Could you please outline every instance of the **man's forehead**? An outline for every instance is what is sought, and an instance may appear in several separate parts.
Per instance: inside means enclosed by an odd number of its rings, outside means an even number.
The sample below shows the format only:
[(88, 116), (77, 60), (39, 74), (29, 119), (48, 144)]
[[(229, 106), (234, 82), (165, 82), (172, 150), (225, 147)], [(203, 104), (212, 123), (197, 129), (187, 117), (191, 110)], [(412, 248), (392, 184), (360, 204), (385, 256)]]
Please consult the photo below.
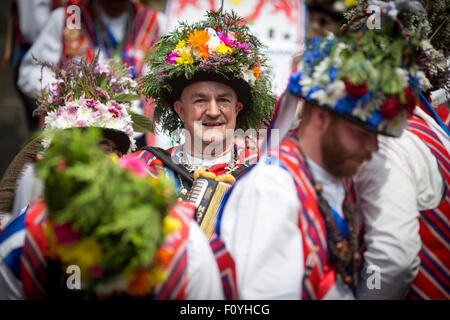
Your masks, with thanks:
[(185, 87), (182, 93), (182, 97), (191, 98), (198, 96), (216, 95), (217, 96), (237, 96), (233, 88), (223, 83), (214, 81), (199, 81)]

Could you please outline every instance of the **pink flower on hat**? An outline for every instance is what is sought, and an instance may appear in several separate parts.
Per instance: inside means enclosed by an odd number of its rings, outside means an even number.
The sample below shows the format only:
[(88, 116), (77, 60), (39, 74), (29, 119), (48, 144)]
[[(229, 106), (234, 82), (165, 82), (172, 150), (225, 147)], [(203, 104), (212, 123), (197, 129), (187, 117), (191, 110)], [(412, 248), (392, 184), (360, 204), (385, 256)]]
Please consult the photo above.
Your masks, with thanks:
[(142, 178), (144, 178), (147, 174), (146, 164), (142, 158), (138, 158), (124, 157), (126, 158), (121, 158), (118, 163), (119, 166), (123, 168), (128, 169), (138, 176)]
[(69, 223), (65, 223), (63, 224), (54, 226), (53, 229), (58, 242), (62, 244), (71, 244), (78, 240), (80, 237), (80, 233), (76, 231), (73, 230), (71, 224)]

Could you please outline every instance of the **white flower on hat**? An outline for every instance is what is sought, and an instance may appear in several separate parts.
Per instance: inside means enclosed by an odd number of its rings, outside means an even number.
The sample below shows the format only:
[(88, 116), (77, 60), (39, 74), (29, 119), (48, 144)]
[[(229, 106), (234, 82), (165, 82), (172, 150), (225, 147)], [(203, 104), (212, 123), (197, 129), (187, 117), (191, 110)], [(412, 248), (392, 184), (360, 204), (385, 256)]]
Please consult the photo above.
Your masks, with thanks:
[(254, 85), (256, 81), (256, 78), (254, 74), (253, 70), (247, 67), (243, 68), (241, 68), (241, 75), (242, 79), (251, 85)]
[(313, 71), (312, 77), (315, 83), (319, 85), (323, 84), (324, 85), (328, 83), (329, 82), (328, 69), (330, 60), (329, 57), (325, 57), (314, 69), (314, 73)]
[(419, 71), (416, 73), (416, 77), (418, 78), (420, 86), (420, 89), (423, 91), (427, 91), (432, 88), (432, 86), (429, 80), (426, 76), (424, 72), (423, 71)]
[(210, 54), (214, 52), (215, 52), (215, 48), (221, 44), (221, 41), (217, 34), (217, 33), (214, 29), (210, 28), (205, 29), (208, 33), (210, 37), (209, 41), (206, 43), (208, 47), (209, 50), (208, 50)]
[(352, 115), (362, 120), (363, 121), (368, 121), (375, 111), (380, 109), (381, 105), (384, 103), (386, 96), (380, 93), (376, 93), (376, 96), (373, 98), (368, 100), (365, 105), (362, 105), (361, 100), (357, 103), (356, 107), (352, 110)]
[[(44, 131), (50, 131), (78, 127), (95, 127), (115, 129), (124, 132), (129, 138), (131, 143), (130, 147), (132, 150), (136, 147), (133, 132), (131, 117), (125, 105), (110, 101), (105, 104), (95, 100), (82, 98), (77, 100), (69, 102), (65, 105), (59, 107), (59, 108), (48, 113), (44, 120)], [(49, 141), (44, 143), (44, 147), (49, 145)]]
[(326, 86), (325, 90), (317, 90), (311, 94), (311, 98), (317, 101), (321, 105), (326, 105), (332, 107), (334, 107), (337, 101), (342, 98), (346, 96), (345, 90), (345, 86), (344, 82), (340, 80), (337, 80)]
[(299, 83), (302, 87), (302, 95), (305, 96), (307, 95), (312, 86), (313, 81), (309, 76), (305, 75), (300, 79)]
[(409, 86), (409, 74), (407, 70), (402, 68), (397, 67), (396, 70), (397, 75), (399, 76), (402, 81), (402, 85), (404, 89), (405, 88)]
[(342, 66), (342, 61), (340, 57), (341, 52), (348, 47), (347, 45), (341, 42), (339, 42), (336, 47), (333, 62), (334, 67), (338, 69)]

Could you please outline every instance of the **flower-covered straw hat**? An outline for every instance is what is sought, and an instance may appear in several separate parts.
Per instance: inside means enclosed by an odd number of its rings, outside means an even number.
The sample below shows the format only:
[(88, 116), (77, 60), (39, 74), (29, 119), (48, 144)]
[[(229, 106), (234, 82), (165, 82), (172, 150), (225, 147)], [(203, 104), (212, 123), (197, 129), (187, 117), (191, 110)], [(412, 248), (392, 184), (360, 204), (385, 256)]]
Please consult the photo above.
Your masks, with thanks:
[[(102, 129), (104, 137), (111, 139), (117, 144), (120, 151), (124, 154), (136, 148), (135, 141), (133, 137), (135, 131), (144, 131), (142, 126), (136, 125), (146, 119), (142, 116), (132, 111), (132, 101), (139, 99), (137, 92), (137, 84), (128, 73), (128, 69), (112, 62), (106, 65), (98, 63), (97, 56), (91, 64), (82, 59), (69, 61), (59, 68), (41, 62), (44, 67), (50, 67), (54, 72), (56, 80), (52, 87), (43, 89), (42, 94), (38, 102), (39, 107), (36, 112), (45, 115), (44, 122), (44, 135), (43, 144), (46, 149), (55, 130), (66, 129), (76, 127), (98, 127)], [(147, 126), (151, 121), (147, 119)]]
[(270, 116), (275, 100), (270, 91), (270, 80), (263, 71), (266, 66), (266, 59), (260, 50), (262, 45), (256, 37), (251, 34), (249, 29), (244, 23), (234, 12), (228, 13), (209, 11), (207, 15), (207, 20), (190, 25), (183, 23), (174, 31), (162, 36), (154, 46), (147, 60), (150, 70), (149, 74), (141, 79), (142, 93), (149, 97), (155, 99), (156, 105), (154, 113), (155, 120), (161, 124), (162, 128), (170, 132), (182, 127), (183, 124), (174, 110), (173, 105), (187, 85), (197, 81), (216, 81), (224, 83), (233, 88), (244, 107), (239, 113), (237, 119), (237, 127), (244, 129), (255, 127), (259, 127), (263, 120)]
[[(424, 74), (420, 71), (415, 63), (415, 51), (404, 31), (401, 21), (397, 19), (389, 25), (384, 25), (380, 30), (363, 28), (357, 32), (347, 31), (349, 25), (344, 26), (342, 34), (338, 37), (330, 36), (325, 40), (313, 39), (311, 45), (304, 54), (298, 73), (293, 74), (290, 79), (289, 90), (293, 93), (318, 106), (331, 111), (374, 132), (390, 136), (399, 136), (406, 125), (406, 120), (412, 113), (416, 104), (416, 93), (421, 85), (426, 83)], [(364, 12), (357, 19), (368, 17), (372, 13)]]

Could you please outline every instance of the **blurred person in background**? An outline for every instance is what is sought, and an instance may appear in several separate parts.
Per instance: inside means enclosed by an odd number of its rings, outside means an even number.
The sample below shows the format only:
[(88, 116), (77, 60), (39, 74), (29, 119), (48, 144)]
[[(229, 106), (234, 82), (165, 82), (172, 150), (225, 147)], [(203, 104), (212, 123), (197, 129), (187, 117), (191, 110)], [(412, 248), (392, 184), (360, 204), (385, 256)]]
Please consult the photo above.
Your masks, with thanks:
[[(36, 60), (47, 62), (51, 64), (58, 64), (71, 59), (83, 57), (90, 62), (98, 51), (101, 64), (111, 59), (130, 68), (131, 76), (136, 79), (145, 73), (144, 58), (147, 52), (160, 35), (162, 22), (164, 18), (162, 13), (148, 8), (138, 2), (127, 0), (73, 0), (67, 2), (66, 6), (57, 9), (52, 12), (45, 26), (33, 45), (24, 57), (19, 69), (18, 85), (22, 92), (31, 98), (37, 99), (42, 88), (51, 86), (55, 81), (52, 73), (45, 69), (41, 71), (41, 67)], [(152, 107), (143, 98), (135, 104), (135, 112), (144, 113), (152, 119)], [(144, 144), (145, 137), (142, 134), (136, 137), (138, 145)]]
[(17, 84), (20, 63), (27, 52), (38, 37), (45, 24), (48, 20), (52, 11), (53, 10), (64, 5), (65, 0), (11, 0), (10, 7), (10, 15), (8, 23), (8, 31), (2, 65), (9, 64), (13, 69), (13, 81), (17, 91), (25, 107), (27, 124), (30, 133), (38, 128), (38, 119), (32, 116), (33, 112), (36, 108), (36, 101), (25, 95)]

